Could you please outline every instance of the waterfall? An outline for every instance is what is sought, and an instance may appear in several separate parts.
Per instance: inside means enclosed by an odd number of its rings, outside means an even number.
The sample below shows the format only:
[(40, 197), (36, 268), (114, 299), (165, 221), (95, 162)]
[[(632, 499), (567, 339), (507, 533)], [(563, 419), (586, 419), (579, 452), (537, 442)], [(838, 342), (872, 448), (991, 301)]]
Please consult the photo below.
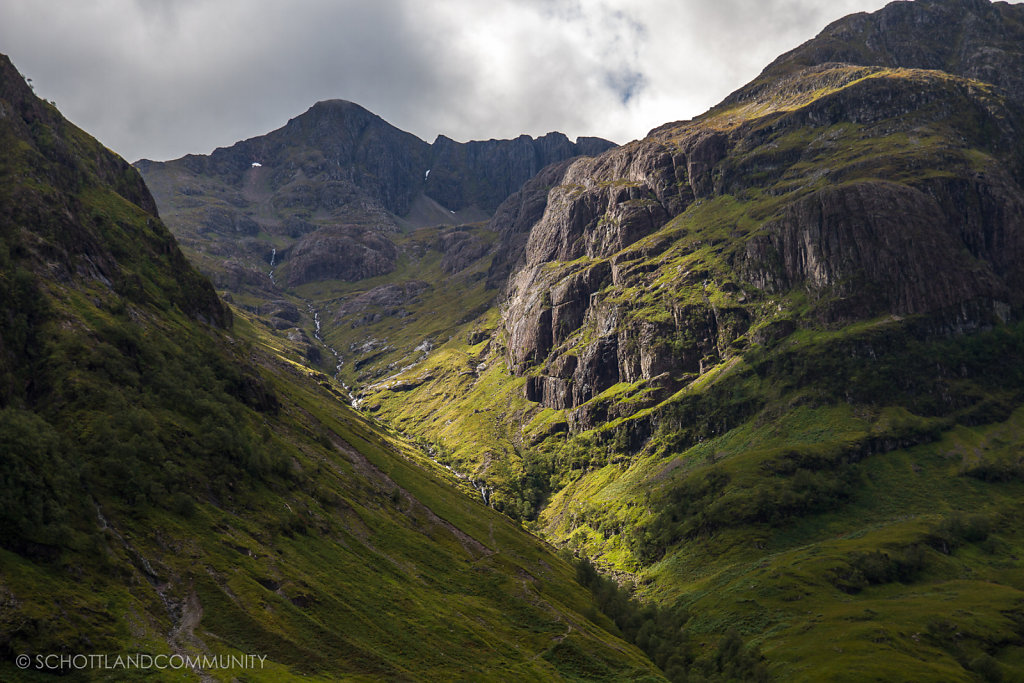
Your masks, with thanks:
[[(315, 309), (311, 302), (307, 302), (307, 309), (313, 315), (314, 325), (314, 336), (317, 341), (332, 354), (336, 362), (335, 369), (336, 367), (335, 379), (338, 379), (338, 375), (341, 371), (343, 364), (344, 364), (340, 353), (332, 346), (325, 341), (322, 335), (322, 329), (319, 311)], [(342, 384), (351, 401), (354, 408), (358, 408), (358, 401), (352, 397), (350, 388), (342, 382)]]

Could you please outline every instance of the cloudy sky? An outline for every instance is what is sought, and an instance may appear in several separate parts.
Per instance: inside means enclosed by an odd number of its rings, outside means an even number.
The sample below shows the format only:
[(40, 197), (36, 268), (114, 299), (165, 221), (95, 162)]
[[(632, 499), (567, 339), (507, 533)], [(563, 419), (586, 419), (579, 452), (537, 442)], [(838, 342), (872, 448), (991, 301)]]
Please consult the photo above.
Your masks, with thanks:
[(3, 0), (0, 4), (0, 48), (32, 82), (39, 95), (56, 102), (66, 116), (126, 158), (170, 159), (189, 153), (201, 153), (276, 129), (320, 99), (342, 98), (357, 102), (395, 125), (430, 142), (441, 133), (458, 140), (502, 138), (560, 130), (570, 136), (595, 135), (626, 143), (662, 123), (696, 116), (757, 75), (770, 60), (815, 35), (830, 22), (852, 12), (877, 10), (886, 0), (77, 0)]

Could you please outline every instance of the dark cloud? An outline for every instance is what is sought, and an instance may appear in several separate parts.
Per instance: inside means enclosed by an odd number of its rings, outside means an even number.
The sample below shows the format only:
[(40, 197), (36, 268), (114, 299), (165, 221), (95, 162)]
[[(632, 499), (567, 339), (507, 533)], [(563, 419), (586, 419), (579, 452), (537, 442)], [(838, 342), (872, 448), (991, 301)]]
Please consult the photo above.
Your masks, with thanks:
[(562, 131), (570, 135), (599, 135), (623, 142), (667, 121), (695, 116), (753, 77), (774, 57), (812, 37), (828, 23), (850, 12), (880, 8), (885, 0), (559, 0), (380, 0), (374, 3), (357, 0), (98, 0), (83, 3), (54, 0), (5, 0), (0, 8), (0, 47), (33, 82), (40, 95), (54, 100), (67, 116), (127, 158), (167, 159), (191, 152), (201, 153), (277, 128), (321, 99), (349, 98), (429, 142), (439, 133), (462, 140)]

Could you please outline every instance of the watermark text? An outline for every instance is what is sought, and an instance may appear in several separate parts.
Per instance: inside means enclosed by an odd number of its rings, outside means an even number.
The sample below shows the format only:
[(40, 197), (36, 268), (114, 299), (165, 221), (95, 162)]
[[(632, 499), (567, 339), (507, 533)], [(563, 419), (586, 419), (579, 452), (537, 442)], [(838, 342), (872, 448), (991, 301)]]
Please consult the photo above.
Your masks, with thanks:
[(138, 669), (143, 670), (176, 670), (263, 669), (268, 656), (251, 654), (233, 655), (198, 655), (131, 653), (127, 654), (55, 654), (20, 654), (15, 659), (15, 663), (18, 668), (54, 671)]

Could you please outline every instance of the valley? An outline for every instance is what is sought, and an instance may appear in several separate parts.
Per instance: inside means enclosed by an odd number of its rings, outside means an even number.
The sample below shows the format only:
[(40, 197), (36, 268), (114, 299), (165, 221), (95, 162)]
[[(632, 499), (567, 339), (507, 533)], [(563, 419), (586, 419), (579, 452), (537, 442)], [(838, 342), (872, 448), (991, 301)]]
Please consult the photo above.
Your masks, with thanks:
[[(1015, 671), (1022, 587), (1011, 568), (1021, 543), (1016, 475), (981, 475), (971, 463), (1014, 472), (1019, 452), (1021, 264), (1024, 206), (1019, 74), (1021, 17), (1015, 6), (920, 1), (838, 21), (700, 118), (659, 127), (642, 140), (548, 167), (510, 194), (485, 221), (398, 231), (396, 268), (364, 279), (306, 283), (291, 291), (324, 302), (324, 334), (344, 360), (336, 376), (357, 395), (360, 410), (414, 437), (443, 463), (491, 489), (489, 504), (633, 587), (642, 599), (689, 613), (685, 628), (703, 652), (732, 628), (761, 647), (770, 671), (786, 679), (890, 677), (969, 681), (982, 668)], [(917, 49), (870, 52), (886, 32), (901, 32)]]
[[(326, 376), (290, 359), (297, 342), (270, 333), (264, 323), (242, 308), (231, 310), (177, 248), (139, 174), (35, 95), (6, 57), (0, 59), (0, 143), (7, 152), (0, 167), (0, 341), (0, 651), (0, 678), (11, 680), (164, 678), (214, 680), (356, 680), (453, 678), (538, 680), (591, 674), (651, 681), (664, 679), (642, 652), (615, 635), (611, 622), (601, 617), (567, 561), (512, 521), (460, 492), (460, 481), (403, 438), (352, 410), (344, 393)], [(108, 667), (105, 662), (144, 656), (167, 664), (154, 669)], [(184, 666), (185, 656), (214, 666)]]
[(203, 679), (997, 681), (1024, 675), (1024, 6), (985, 0), (913, 0), (838, 19), (699, 117), (665, 124), (626, 144), (556, 133), (488, 141), (420, 140), (350, 101), (321, 101), (272, 132), (200, 155), (128, 165), (35, 96), (8, 60), (0, 63), (0, 139), (9, 153), (0, 165), (0, 449), (3, 453), (0, 498), (0, 677), (19, 676), (12, 663), (19, 652), (96, 651), (268, 655), (263, 671), (201, 671)]

